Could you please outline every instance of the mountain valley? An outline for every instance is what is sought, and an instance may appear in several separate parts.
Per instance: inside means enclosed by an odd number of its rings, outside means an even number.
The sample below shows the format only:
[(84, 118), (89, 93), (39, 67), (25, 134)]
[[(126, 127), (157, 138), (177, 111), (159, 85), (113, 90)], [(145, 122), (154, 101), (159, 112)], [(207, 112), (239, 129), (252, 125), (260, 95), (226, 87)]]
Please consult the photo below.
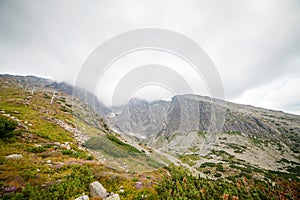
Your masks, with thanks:
[[(12, 199), (19, 195), (23, 198), (32, 197), (26, 190), (28, 185), (35, 186), (30, 190), (36, 191), (35, 187), (50, 191), (52, 185), (64, 187), (69, 193), (59, 193), (52, 199), (73, 199), (88, 191), (86, 184), (94, 179), (98, 180), (111, 192), (119, 194), (121, 199), (163, 199), (167, 188), (177, 184), (173, 196), (191, 198), (190, 194), (179, 188), (188, 181), (201, 181), (202, 187), (207, 184), (216, 189), (219, 184), (232, 189), (207, 194), (199, 189), (195, 189), (194, 195), (212, 199), (215, 194), (221, 199), (228, 194), (231, 198), (240, 196), (242, 200), (244, 193), (239, 189), (233, 189), (236, 182), (248, 180), (242, 188), (250, 188), (253, 183), (261, 184), (273, 191), (271, 197), (281, 199), (299, 199), (300, 182), (300, 116), (251, 106), (237, 104), (198, 95), (178, 95), (173, 97), (171, 101), (160, 101), (149, 102), (139, 99), (131, 99), (127, 105), (111, 108), (107, 107), (92, 94), (82, 90), (73, 94), (74, 88), (68, 84), (31, 76), (0, 75), (0, 107), (1, 117), (16, 122), (17, 127), (13, 136), (1, 138), (0, 173), (1, 188), (0, 198)], [(258, 198), (249, 193), (249, 198), (261, 199), (269, 193), (263, 189)], [(70, 191), (68, 180), (78, 188)], [(252, 194), (257, 194), (253, 188)], [(18, 157), (11, 159), (11, 155)]]

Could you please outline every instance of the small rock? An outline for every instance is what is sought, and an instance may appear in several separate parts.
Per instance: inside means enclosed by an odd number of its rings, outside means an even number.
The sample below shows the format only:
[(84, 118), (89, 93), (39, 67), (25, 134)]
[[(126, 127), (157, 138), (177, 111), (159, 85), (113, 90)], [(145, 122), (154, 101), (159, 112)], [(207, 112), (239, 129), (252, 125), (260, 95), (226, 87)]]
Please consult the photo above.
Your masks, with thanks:
[(142, 187), (142, 182), (137, 182), (135, 183), (136, 189), (141, 189)]
[(118, 194), (113, 194), (113, 195), (106, 198), (106, 200), (120, 200), (120, 198)]
[(51, 160), (47, 160), (47, 164), (51, 164), (53, 162)]
[(67, 144), (66, 147), (67, 150), (70, 150), (71, 148), (69, 144)]
[(276, 185), (276, 183), (274, 182), (272, 182), (272, 187), (275, 187)]
[(54, 142), (53, 144), (57, 146), (58, 146), (62, 145), (58, 142)]
[(20, 123), (18, 123), (18, 128), (28, 130), (28, 127)]
[(92, 197), (100, 197), (104, 199), (105, 199), (107, 195), (107, 191), (102, 185), (102, 184), (97, 181), (95, 181), (89, 185), (90, 195)]
[(72, 150), (71, 149), (69, 142), (65, 142), (65, 143), (60, 145), (60, 147), (68, 150)]
[(40, 169), (37, 169), (37, 172), (40, 172)]
[(20, 159), (24, 157), (20, 154), (10, 154), (12, 155), (5, 156), (5, 158), (10, 159)]
[(13, 113), (17, 114), (21, 114), (20, 113), (19, 111), (13, 111)]
[(88, 195), (83, 195), (79, 197), (73, 200), (89, 200), (89, 199)]
[(120, 194), (121, 193), (124, 193), (125, 191), (124, 187), (122, 185), (119, 189)]
[(5, 187), (5, 192), (13, 192), (17, 190), (18, 189), (14, 186), (6, 188)]

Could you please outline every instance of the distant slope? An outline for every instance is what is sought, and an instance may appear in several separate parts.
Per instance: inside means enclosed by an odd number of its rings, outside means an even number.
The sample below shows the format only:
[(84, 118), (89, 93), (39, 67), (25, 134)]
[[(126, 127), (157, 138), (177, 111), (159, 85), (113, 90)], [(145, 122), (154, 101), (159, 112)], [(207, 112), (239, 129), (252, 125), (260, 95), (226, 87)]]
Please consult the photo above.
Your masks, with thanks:
[[(217, 163), (221, 162), (223, 166), (227, 166), (228, 173), (223, 174), (224, 177), (234, 176), (235, 167), (239, 165), (244, 167), (253, 166), (249, 168), (255, 171), (254, 167), (264, 170), (279, 171), (287, 174), (292, 173), (294, 177), (300, 177), (300, 116), (256, 107), (232, 103), (221, 100), (195, 95), (179, 95), (174, 97), (169, 101), (160, 101), (148, 102), (144, 100), (133, 99), (125, 106), (117, 108), (109, 119), (111, 125), (121, 133), (136, 135), (141, 138), (147, 138), (141, 140), (144, 144), (153, 148), (165, 155), (169, 155), (171, 160), (173, 160), (172, 155), (195, 169), (194, 173), (203, 173), (209, 169), (201, 166), (207, 162)], [(201, 149), (208, 145), (212, 145), (212, 150), (208, 155), (202, 156)], [(209, 137), (212, 144), (207, 143)], [(205, 175), (213, 177), (213, 173)], [(219, 130), (220, 134), (213, 134)], [(224, 126), (218, 127), (219, 123)], [(248, 174), (255, 175), (248, 172)]]
[[(184, 133), (192, 131), (211, 132), (217, 131), (224, 132), (238, 132), (252, 138), (267, 139), (267, 140), (278, 139), (285, 143), (296, 153), (300, 153), (300, 116), (285, 113), (256, 107), (238, 104), (196, 95), (180, 95), (172, 98), (172, 101), (159, 101), (149, 102), (137, 99), (133, 99), (126, 105), (117, 109), (117, 115), (114, 115), (110, 118), (111, 124), (121, 131), (126, 132), (134, 133), (141, 136), (156, 136), (162, 135), (169, 137), (176, 133)], [(214, 127), (210, 126), (214, 120), (217, 124), (224, 125), (221, 127)]]

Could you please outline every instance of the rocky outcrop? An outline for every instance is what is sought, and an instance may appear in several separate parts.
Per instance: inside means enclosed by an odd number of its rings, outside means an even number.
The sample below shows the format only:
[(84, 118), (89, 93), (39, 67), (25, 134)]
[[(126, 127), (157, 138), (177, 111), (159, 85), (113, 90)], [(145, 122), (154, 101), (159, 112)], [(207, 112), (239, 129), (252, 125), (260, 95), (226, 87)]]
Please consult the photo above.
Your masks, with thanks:
[[(143, 138), (154, 138), (162, 137), (168, 140), (173, 138), (175, 133), (184, 134), (194, 132), (216, 133), (220, 132), (237, 132), (251, 138), (259, 138), (263, 140), (282, 140), (295, 151), (299, 148), (300, 116), (283, 113), (284, 112), (275, 111), (227, 102), (222, 100), (214, 99), (197, 95), (179, 95), (173, 97), (171, 101), (160, 101), (148, 102), (144, 100), (133, 99), (126, 105), (116, 109), (117, 114), (110, 117), (110, 124), (121, 133), (133, 135)], [(219, 138), (216, 134), (211, 134), (212, 138), (206, 138), (206, 140), (215, 140)], [(155, 139), (151, 139), (151, 147), (154, 141), (158, 141)]]
[[(98, 198), (105, 200), (120, 200), (120, 198), (118, 194), (110, 193), (109, 194), (105, 188), (104, 188), (102, 184), (97, 181), (93, 181), (95, 182), (90, 183), (89, 188), (89, 193), (91, 198), (92, 196), (92, 199), (100, 199)], [(89, 196), (84, 194), (73, 200), (89, 200)]]
[(129, 134), (133, 134), (139, 137), (147, 137), (151, 135), (160, 131), (164, 125), (164, 123), (169, 105), (169, 103), (164, 101), (156, 101), (150, 103), (144, 100), (135, 99), (131, 99), (128, 105), (121, 107), (117, 108), (114, 111), (115, 114), (110, 117), (109, 120), (111, 125), (121, 132)]
[(100, 198), (104, 199), (106, 198), (108, 194), (106, 189), (104, 188), (102, 184), (97, 181), (95, 181), (89, 185), (90, 195), (92, 197), (102, 197)]

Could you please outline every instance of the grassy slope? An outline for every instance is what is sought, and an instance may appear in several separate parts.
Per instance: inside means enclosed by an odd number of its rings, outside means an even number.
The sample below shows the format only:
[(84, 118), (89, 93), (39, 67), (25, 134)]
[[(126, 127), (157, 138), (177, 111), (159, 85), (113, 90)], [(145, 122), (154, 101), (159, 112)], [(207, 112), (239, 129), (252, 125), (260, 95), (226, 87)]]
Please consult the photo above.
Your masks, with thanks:
[[(66, 103), (59, 101), (55, 101), (50, 105), (50, 100), (46, 92), (36, 91), (33, 95), (21, 89), (7, 87), (6, 85), (1, 85), (0, 96), (0, 107), (2, 114), (9, 114), (19, 120), (20, 123), (28, 127), (28, 131), (24, 128), (19, 128), (18, 133), (14, 138), (6, 139), (0, 139), (0, 197), (6, 193), (14, 196), (14, 193), (23, 190), (28, 184), (39, 186), (52, 185), (59, 181), (64, 180), (64, 177), (74, 171), (74, 166), (80, 166), (87, 165), (94, 175), (94, 180), (99, 180), (109, 191), (117, 193), (120, 186), (124, 187), (126, 193), (120, 194), (124, 199), (128, 199), (132, 198), (140, 193), (156, 194), (153, 188), (157, 181), (160, 176), (158, 172), (153, 172), (141, 174), (131, 173), (121, 173), (100, 164), (96, 160), (89, 156), (89, 152), (83, 151), (78, 149), (79, 143), (72, 138), (72, 134), (61, 127), (48, 118), (60, 119), (71, 124), (75, 122), (73, 117), (69, 112), (65, 112), (60, 108)], [(77, 119), (76, 122), (86, 129), (85, 130), (88, 135), (105, 135), (102, 130)], [(61, 147), (57, 146), (57, 142), (61, 143), (70, 142), (72, 150), (71, 152)], [(4, 157), (11, 154), (23, 154), (23, 159), (7, 159)], [(143, 181), (144, 189), (140, 190), (136, 190), (135, 185), (136, 180)], [(65, 94), (59, 92), (58, 96), (64, 96)], [(51, 164), (46, 163), (51, 159)], [(11, 189), (14, 192), (6, 192)]]

